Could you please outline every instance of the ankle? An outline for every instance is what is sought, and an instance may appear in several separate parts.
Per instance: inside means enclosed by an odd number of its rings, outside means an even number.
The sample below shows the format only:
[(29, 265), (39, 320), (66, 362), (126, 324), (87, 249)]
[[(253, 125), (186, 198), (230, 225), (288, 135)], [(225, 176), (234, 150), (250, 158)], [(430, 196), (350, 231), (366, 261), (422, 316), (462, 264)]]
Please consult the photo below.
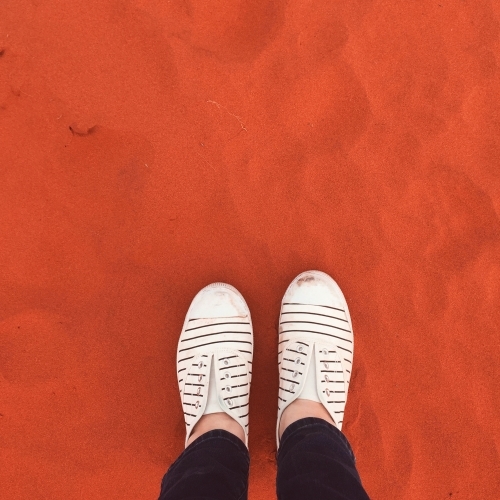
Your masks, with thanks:
[(195, 426), (192, 433), (188, 439), (187, 446), (192, 442), (203, 434), (212, 430), (219, 429), (226, 430), (245, 442), (245, 436), (243, 428), (238, 422), (224, 412), (218, 412), (205, 415), (202, 416)]
[(300, 419), (310, 417), (320, 418), (336, 426), (335, 423), (326, 409), (321, 403), (305, 399), (297, 399), (288, 406), (284, 411), (282, 415), (279, 427), (279, 436), (280, 440), (285, 429), (291, 424)]

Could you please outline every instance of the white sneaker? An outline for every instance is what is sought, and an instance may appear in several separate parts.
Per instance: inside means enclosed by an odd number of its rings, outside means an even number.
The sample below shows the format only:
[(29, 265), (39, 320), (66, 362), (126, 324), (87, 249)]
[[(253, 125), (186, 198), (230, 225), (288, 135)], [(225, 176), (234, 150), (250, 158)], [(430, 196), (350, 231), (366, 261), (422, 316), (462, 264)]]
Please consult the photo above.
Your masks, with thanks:
[(177, 375), (186, 426), (186, 445), (195, 425), (204, 414), (224, 412), (240, 423), (244, 430), (246, 443), (248, 447), (249, 398), (252, 370), (253, 346), (253, 333), (250, 312), (246, 303), (241, 294), (232, 286), (222, 283), (214, 283), (202, 289), (194, 298), (189, 308), (180, 337), (177, 350)]
[(353, 331), (347, 303), (337, 283), (328, 275), (319, 271), (308, 271), (298, 275), (288, 288), (283, 299), (279, 323), (279, 336), (278, 357), (280, 374), (277, 431), (277, 442), (279, 447), (279, 425), (284, 410), (296, 399), (306, 399), (322, 403), (334, 421), (338, 429), (342, 428), (343, 418), (352, 368), (353, 354)]

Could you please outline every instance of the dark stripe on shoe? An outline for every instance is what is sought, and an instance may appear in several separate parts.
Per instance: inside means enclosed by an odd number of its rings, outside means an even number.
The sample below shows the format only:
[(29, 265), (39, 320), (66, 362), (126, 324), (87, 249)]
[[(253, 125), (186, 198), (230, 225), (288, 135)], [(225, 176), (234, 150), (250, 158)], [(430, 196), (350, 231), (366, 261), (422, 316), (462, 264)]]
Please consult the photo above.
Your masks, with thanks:
[(312, 304), (294, 303), (283, 303), (283, 305), (294, 305), (307, 306), (322, 307), (346, 313), (345, 312), (343, 309), (336, 308), (336, 307), (320, 305), (316, 304)]
[(220, 343), (224, 343), (228, 344), (239, 343), (252, 344), (252, 342), (248, 341), (238, 341), (232, 340), (230, 341), (226, 340), (222, 340), (220, 341), (216, 341), (203, 344), (187, 348), (181, 349), (178, 351), (181, 352), (196, 349), (205, 346)]
[(343, 331), (350, 332), (352, 331), (348, 330), (338, 327), (331, 325), (315, 322), (308, 321), (304, 321), (300, 320), (301, 321), (288, 321), (279, 323), (282, 324), (280, 325), (291, 323), (298, 323), (311, 324), (328, 327), (335, 328)]
[(312, 315), (325, 317), (338, 320), (341, 321), (347, 322), (348, 324), (348, 320), (341, 318), (324, 314), (311, 312), (301, 311), (302, 312), (286, 311), (288, 312), (283, 312), (280, 314), (307, 314)]
[(186, 332), (198, 329), (210, 327), (214, 326), (227, 325), (252, 325), (248, 322), (224, 322), (222, 323), (216, 323), (205, 325), (200, 326), (187, 329), (184, 331)]
[(221, 332), (217, 332), (208, 334), (200, 335), (193, 337), (189, 338), (181, 339), (181, 343), (191, 341), (196, 339), (215, 335), (228, 334), (246, 334), (251, 335), (251, 332), (239, 332), (227, 331), (223, 331)]

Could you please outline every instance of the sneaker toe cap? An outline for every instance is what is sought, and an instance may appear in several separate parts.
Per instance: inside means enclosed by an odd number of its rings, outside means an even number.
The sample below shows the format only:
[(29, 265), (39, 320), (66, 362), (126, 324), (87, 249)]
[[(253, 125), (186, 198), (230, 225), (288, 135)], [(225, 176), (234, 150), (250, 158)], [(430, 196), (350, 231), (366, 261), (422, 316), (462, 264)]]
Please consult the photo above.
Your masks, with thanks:
[(285, 301), (303, 304), (328, 306), (333, 307), (345, 308), (345, 300), (338, 286), (332, 278), (323, 272), (317, 271), (308, 271), (298, 276), (290, 286), (285, 297)]
[(244, 301), (238, 293), (229, 285), (221, 283), (213, 283), (215, 284), (209, 285), (199, 292), (193, 301), (189, 315), (190, 319), (213, 318), (244, 317), (248, 317), (248, 309)]

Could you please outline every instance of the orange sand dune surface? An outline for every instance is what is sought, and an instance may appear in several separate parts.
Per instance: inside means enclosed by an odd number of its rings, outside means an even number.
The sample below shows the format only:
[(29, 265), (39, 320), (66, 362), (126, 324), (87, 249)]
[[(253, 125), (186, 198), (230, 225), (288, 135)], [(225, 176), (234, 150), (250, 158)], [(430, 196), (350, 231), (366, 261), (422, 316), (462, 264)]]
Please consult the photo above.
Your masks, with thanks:
[(255, 352), (250, 415), (251, 499), (275, 498), (274, 430), (277, 407), (277, 317), (282, 296), (291, 279), (306, 269), (320, 269), (332, 275), (342, 287), (351, 309), (356, 343), (353, 377), (343, 430), (353, 445), (362, 481), (372, 499), (478, 500), (499, 498), (500, 484), (500, 220), (500, 3), (494, 0), (285, 0), (171, 0), (3, 0), (0, 4), (0, 497), (4, 500), (156, 499), (163, 473), (182, 450), (185, 433), (175, 374), (175, 348), (185, 314), (194, 293), (213, 280), (236, 285), (248, 302), (254, 320)]

